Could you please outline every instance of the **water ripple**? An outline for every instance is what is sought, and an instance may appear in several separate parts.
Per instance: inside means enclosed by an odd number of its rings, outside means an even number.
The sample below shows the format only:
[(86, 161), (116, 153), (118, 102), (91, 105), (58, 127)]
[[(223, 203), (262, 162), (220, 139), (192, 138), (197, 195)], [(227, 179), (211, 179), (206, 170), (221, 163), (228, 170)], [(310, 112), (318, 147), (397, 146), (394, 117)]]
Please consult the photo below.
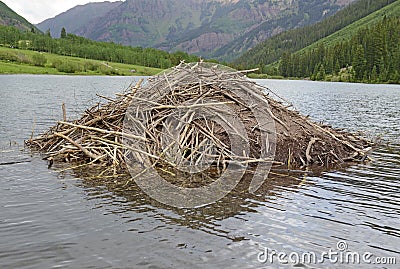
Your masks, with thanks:
[[(39, 157), (22, 150), (23, 140), (31, 134), (33, 121), (36, 117), (35, 133), (45, 130), (62, 116), (60, 104), (66, 102), (69, 116), (78, 115), (89, 103), (98, 101), (94, 93), (110, 95), (118, 88), (124, 88), (120, 83), (128, 85), (132, 78), (104, 78), (43, 76), (2, 76), (4, 102), (0, 108), (0, 163), (8, 163), (0, 166), (0, 268), (261, 268), (279, 268), (279, 264), (260, 264), (256, 257), (264, 247), (277, 251), (302, 253), (311, 251), (321, 253), (330, 249), (336, 250), (338, 240), (346, 240), (350, 251), (369, 252), (381, 257), (396, 256), (400, 262), (400, 142), (399, 108), (400, 104), (399, 86), (276, 81), (265, 81), (268, 85), (294, 104), (304, 114), (310, 114), (312, 118), (354, 131), (361, 130), (372, 136), (382, 135), (384, 144), (375, 149), (371, 157), (376, 160), (371, 163), (353, 165), (347, 168), (299, 178), (271, 176), (256, 194), (249, 194), (245, 188), (237, 190), (218, 202), (198, 209), (176, 209), (161, 204), (151, 199), (135, 185), (127, 189), (104, 180), (96, 182), (74, 172), (57, 173), (57, 168), (48, 170), (46, 162)], [(337, 264), (324, 264), (323, 268), (339, 268)], [(344, 263), (340, 268), (353, 268)]]

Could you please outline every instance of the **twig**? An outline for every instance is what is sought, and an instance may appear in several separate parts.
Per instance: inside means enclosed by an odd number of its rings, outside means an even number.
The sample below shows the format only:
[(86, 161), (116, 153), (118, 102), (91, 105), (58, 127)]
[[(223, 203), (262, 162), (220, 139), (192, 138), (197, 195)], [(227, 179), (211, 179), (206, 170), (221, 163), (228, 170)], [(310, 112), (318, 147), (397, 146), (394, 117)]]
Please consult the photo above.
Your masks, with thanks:
[(96, 131), (101, 133), (118, 135), (123, 136), (129, 138), (145, 141), (147, 141), (147, 139), (143, 137), (121, 132), (111, 131), (103, 129), (87, 126), (80, 125), (67, 122), (58, 122), (61, 124), (67, 125), (83, 129), (89, 130)]
[(306, 151), (306, 154), (307, 164), (309, 164), (313, 161), (311, 155), (310, 157), (310, 152), (313, 144), (319, 140), (318, 138), (313, 137), (308, 144)]
[(63, 117), (63, 121), (67, 121), (66, 108), (65, 103), (62, 103), (62, 107)]
[(96, 159), (100, 157), (93, 154), (79, 144), (74, 141), (70, 138), (64, 135), (59, 133), (55, 133), (55, 135), (60, 137), (66, 140), (72, 144), (74, 145), (81, 150), (84, 154), (93, 159)]

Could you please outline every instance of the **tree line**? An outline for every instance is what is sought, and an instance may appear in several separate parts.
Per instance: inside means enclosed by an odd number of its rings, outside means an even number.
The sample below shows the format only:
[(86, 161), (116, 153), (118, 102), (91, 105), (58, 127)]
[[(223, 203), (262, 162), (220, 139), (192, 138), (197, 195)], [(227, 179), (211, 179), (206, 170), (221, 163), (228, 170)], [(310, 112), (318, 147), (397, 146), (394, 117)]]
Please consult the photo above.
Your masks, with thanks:
[(59, 38), (52, 38), (49, 31), (44, 34), (33, 31), (23, 31), (11, 26), (0, 26), (0, 45), (5, 46), (9, 46), (15, 48), (51, 53), (66, 56), (72, 56), (82, 58), (138, 65), (165, 69), (177, 65), (183, 60), (190, 62), (198, 61), (198, 57), (179, 51), (170, 53), (152, 48), (133, 47), (117, 44), (110, 42), (100, 42), (94, 41), (68, 33), (67, 34), (64, 28)]
[(232, 63), (239, 69), (259, 67), (264, 73), (268, 70), (263, 70), (265, 66), (273, 63), (279, 60), (283, 53), (288, 52), (295, 52), (333, 33), (370, 14), (398, 0), (357, 0), (333, 15), (315, 24), (283, 32), (260, 43), (237, 59)]
[(366, 82), (375, 83), (400, 83), (400, 17), (393, 17), (389, 18), (384, 17), (381, 21), (372, 26), (364, 27), (356, 32), (349, 40), (330, 45), (319, 44), (317, 48), (303, 52), (294, 53), (286, 52), (282, 55), (277, 72), (284, 77), (298, 77), (302, 78), (309, 77), (314, 80), (324, 80), (331, 78), (335, 78), (340, 81)]

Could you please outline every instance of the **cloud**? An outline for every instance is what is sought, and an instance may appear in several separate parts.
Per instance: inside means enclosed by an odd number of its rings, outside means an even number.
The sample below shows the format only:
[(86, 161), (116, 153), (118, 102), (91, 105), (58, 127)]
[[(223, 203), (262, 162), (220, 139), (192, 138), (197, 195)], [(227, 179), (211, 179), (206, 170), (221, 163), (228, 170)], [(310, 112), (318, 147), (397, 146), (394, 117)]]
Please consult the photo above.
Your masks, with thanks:
[[(104, 2), (104, 0), (28, 0), (30, 1), (22, 0), (2, 0), (3, 2), (20, 15), (27, 19), (30, 22), (36, 24), (46, 19), (51, 18), (77, 5), (85, 4), (91, 2)], [(118, 0), (109, 0), (107, 1), (114, 2)]]

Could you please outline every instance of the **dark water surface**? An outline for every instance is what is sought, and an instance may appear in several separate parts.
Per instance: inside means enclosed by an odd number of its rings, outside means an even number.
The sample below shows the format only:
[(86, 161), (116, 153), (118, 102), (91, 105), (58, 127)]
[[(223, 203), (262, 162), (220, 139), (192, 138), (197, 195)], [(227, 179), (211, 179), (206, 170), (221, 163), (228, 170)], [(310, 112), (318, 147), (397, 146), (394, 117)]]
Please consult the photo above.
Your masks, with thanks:
[[(62, 118), (61, 103), (66, 103), (68, 117), (73, 117), (98, 100), (97, 93), (109, 96), (124, 89), (133, 81), (130, 77), (87, 77), (6, 75), (0, 77), (0, 268), (267, 268), (292, 267), (297, 254), (314, 253), (321, 261), (300, 263), (294, 267), (315, 268), (399, 268), (400, 258), (400, 86), (272, 80), (258, 80), (292, 103), (304, 114), (309, 114), (313, 119), (353, 131), (362, 131), (371, 137), (381, 136), (383, 143), (373, 153), (374, 163), (355, 165), (341, 171), (332, 171), (320, 175), (295, 178), (271, 178), (257, 194), (234, 193), (214, 204), (203, 208), (187, 210), (170, 208), (153, 201), (136, 187), (125, 191), (66, 172), (58, 172), (56, 168), (47, 170), (47, 163), (37, 156), (23, 150), (23, 140), (30, 137), (33, 124), (35, 135), (46, 129)], [(350, 252), (366, 256), (357, 264), (347, 264), (343, 254)], [(273, 251), (287, 254), (288, 265), (281, 264)], [(265, 258), (259, 253), (266, 250), (273, 259), (262, 263), (257, 259)], [(338, 252), (330, 259), (323, 252)], [(393, 263), (395, 258), (398, 265), (377, 263)]]

